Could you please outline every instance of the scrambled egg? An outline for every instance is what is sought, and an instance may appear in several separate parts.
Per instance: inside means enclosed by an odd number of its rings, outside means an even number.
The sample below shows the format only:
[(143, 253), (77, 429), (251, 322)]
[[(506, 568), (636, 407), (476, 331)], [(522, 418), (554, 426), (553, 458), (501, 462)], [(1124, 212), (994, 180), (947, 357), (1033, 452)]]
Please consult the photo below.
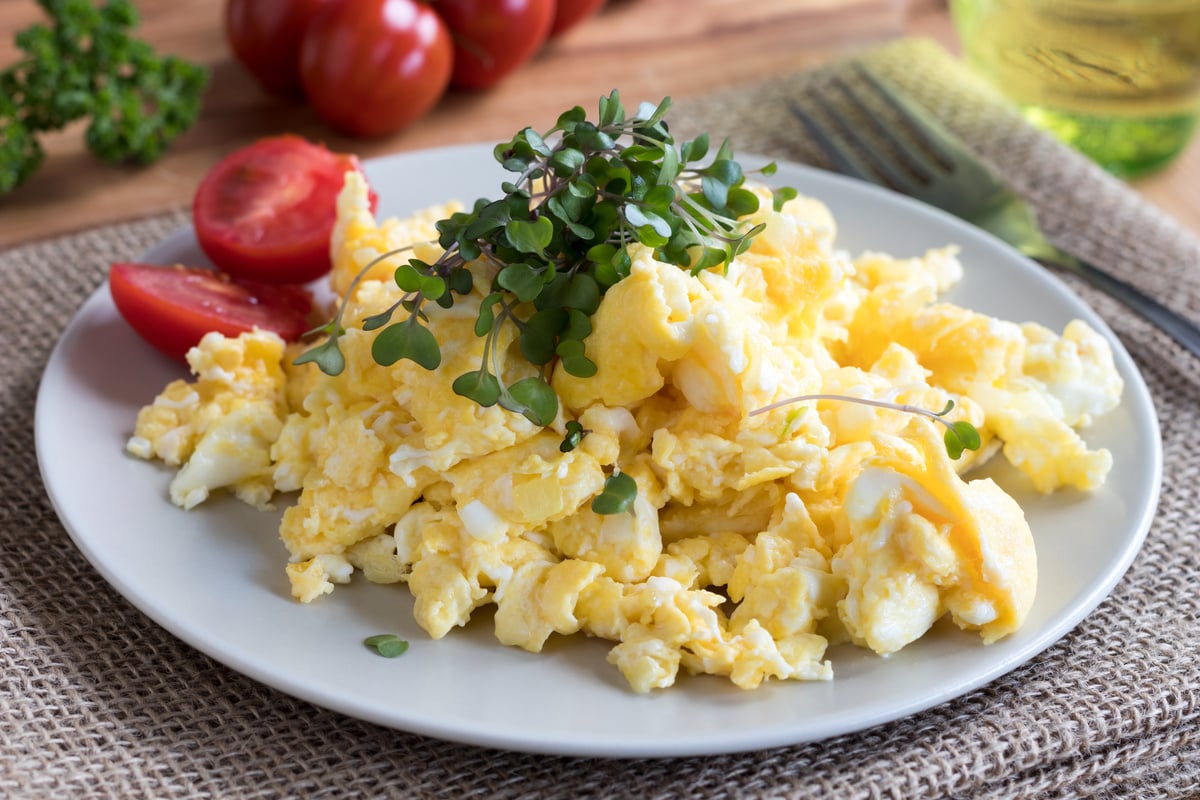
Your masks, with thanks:
[[(384, 368), (370, 357), (371, 335), (353, 323), (395, 303), (401, 294), (390, 276), (400, 257), (382, 255), (407, 244), (430, 263), (438, 256), (433, 223), (458, 207), (437, 207), (406, 221), (375, 223), (362, 179), (352, 172), (340, 197), (331, 286), (348, 298), (345, 371), (335, 378), (291, 363), (297, 352), (266, 331), (230, 338), (210, 333), (188, 356), (196, 380), (173, 382), (140, 415), (128, 451), (181, 467), (169, 488), (172, 502), (191, 509), (221, 486), (263, 508), (280, 492), (300, 492), (280, 528), (293, 595), (308, 603), (361, 573), (367, 581), (408, 584), (417, 622), (435, 639), (469, 622), (476, 608), (492, 604), (498, 641), (538, 653), (551, 635), (582, 633), (614, 642), (609, 658), (638, 693), (673, 685), (679, 672), (719, 674), (748, 689), (768, 679), (824, 680), (833, 676), (826, 647), (847, 641), (886, 656), (919, 638), (944, 616), (990, 643), (1018, 630), (1033, 604), (1038, 576), (1033, 538), (1020, 507), (991, 480), (963, 477), (970, 468), (1000, 452), (1041, 491), (1096, 488), (1110, 470), (1110, 453), (1089, 448), (1077, 431), (1116, 405), (1123, 387), (1105, 340), (1079, 320), (1059, 332), (987, 317), (937, 300), (963, 273), (952, 247), (902, 259), (871, 252), (852, 259), (834, 249), (835, 222), (824, 205), (805, 197), (757, 215), (767, 228), (729, 268), (691, 275), (634, 246), (631, 274), (606, 293), (585, 346), (598, 371), (588, 379), (554, 370), (551, 382), (562, 402), (559, 418), (545, 430), (497, 406), (484, 408), (450, 390), (452, 379), (478, 365), (484, 341), (472, 332), (482, 290), (428, 316), (443, 353), (443, 367), (431, 373), (406, 360)], [(985, 444), (956, 462), (948, 459), (937, 423), (913, 413), (832, 399), (794, 403), (751, 417), (751, 410), (809, 393), (883, 401), (938, 411), (953, 399), (952, 419), (974, 423)], [(635, 479), (639, 493), (630, 513), (600, 517), (589, 506), (615, 469)], [(508, 338), (499, 342), (498, 355), (509, 382), (530, 373)], [(567, 419), (588, 430), (578, 448), (559, 452)], [(475, 264), (477, 288), (490, 283), (487, 265)]]

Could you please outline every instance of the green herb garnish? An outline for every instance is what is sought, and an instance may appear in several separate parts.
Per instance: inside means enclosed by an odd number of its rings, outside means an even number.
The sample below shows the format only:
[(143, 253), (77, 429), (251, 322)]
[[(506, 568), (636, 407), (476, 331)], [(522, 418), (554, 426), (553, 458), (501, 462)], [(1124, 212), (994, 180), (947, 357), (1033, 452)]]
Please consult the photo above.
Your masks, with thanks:
[(575, 420), (570, 420), (565, 423), (565, 429), (566, 433), (563, 440), (560, 444), (560, 452), (567, 453), (575, 449), (580, 443), (583, 437), (588, 431), (582, 427), (581, 423)]
[(364, 641), (364, 645), (374, 650), (383, 657), (394, 658), (403, 654), (409, 649), (409, 642), (391, 634), (381, 634), (368, 637)]
[(611, 515), (628, 511), (632, 514), (632, 508), (637, 496), (637, 484), (627, 473), (615, 472), (607, 478), (602, 491), (592, 500), (591, 507), (593, 512), (602, 515)]
[[(558, 415), (558, 399), (548, 382), (555, 363), (575, 377), (590, 378), (597, 369), (585, 352), (592, 318), (606, 290), (630, 273), (629, 246), (637, 242), (652, 248), (657, 259), (696, 272), (727, 264), (764, 228), (739, 221), (759, 208), (759, 197), (744, 186), (745, 175), (726, 140), (710, 158), (706, 135), (677, 144), (664, 121), (671, 100), (642, 105), (628, 118), (616, 90), (599, 100), (598, 119), (592, 122), (578, 105), (561, 115), (552, 129), (539, 133), (528, 127), (495, 148), (495, 159), (518, 177), (502, 184), (500, 200), (478, 199), (470, 212), (459, 212), (437, 224), (443, 254), (431, 264), (413, 258), (396, 269), (394, 278), (405, 295), (391, 308), (363, 322), (365, 331), (379, 329), (371, 349), (374, 360), (385, 367), (405, 358), (432, 370), (441, 363), (440, 346), (428, 325), (431, 303), (447, 308), (473, 288), (475, 276), (467, 266), (480, 259), (493, 267), (491, 281), (476, 318), (475, 333), (486, 340), (479, 368), (456, 377), (452, 390), (486, 407), (497, 404), (545, 427)], [(515, 326), (519, 351), (538, 373), (509, 383), (500, 366), (498, 333), (507, 325)], [(327, 374), (338, 374), (345, 365), (338, 351), (341, 311), (322, 331), (328, 338), (298, 361), (315, 361)], [(776, 191), (776, 207), (795, 195), (794, 189)], [(574, 447), (583, 432), (570, 430), (563, 444)], [(391, 318), (402, 307), (407, 315), (398, 322)], [(775, 165), (769, 163), (761, 174), (773, 174)]]
[(87, 147), (97, 156), (112, 163), (149, 163), (159, 158), (169, 143), (193, 124), (199, 112), (201, 96), (210, 75), (208, 69), (171, 56), (161, 57), (146, 43), (129, 35), (138, 23), (138, 13), (130, 0), (111, 0), (99, 8), (90, 0), (37, 0), (51, 19), (51, 25), (36, 24), (17, 33), (16, 45), (25, 55), (0, 73), (0, 193), (11, 190), (30, 176), (40, 166), (45, 154), (35, 134), (58, 129), (80, 118), (92, 118), (85, 134)]
[[(944, 408), (938, 413), (918, 406), (837, 394), (811, 394), (784, 399), (750, 412), (749, 416), (755, 416), (788, 405), (800, 402), (826, 400), (841, 401), (917, 414), (932, 419), (945, 427), (943, 439), (948, 455), (953, 459), (958, 459), (965, 450), (977, 450), (981, 445), (981, 438), (979, 432), (971, 423), (964, 420), (951, 422), (943, 418), (956, 406), (953, 400), (948, 400)], [(793, 420), (789, 417), (788, 424)]]

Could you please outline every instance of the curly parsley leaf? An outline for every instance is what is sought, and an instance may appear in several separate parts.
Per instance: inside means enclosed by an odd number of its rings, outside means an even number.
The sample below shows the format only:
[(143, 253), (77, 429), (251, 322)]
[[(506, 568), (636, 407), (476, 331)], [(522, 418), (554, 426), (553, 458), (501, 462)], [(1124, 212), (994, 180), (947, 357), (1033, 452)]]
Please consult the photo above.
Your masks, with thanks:
[(88, 147), (97, 156), (109, 162), (147, 164), (158, 159), (172, 141), (195, 123), (209, 75), (208, 69), (171, 56), (161, 57), (148, 44), (131, 36), (140, 19), (131, 0), (112, 0), (99, 7), (89, 0), (38, 0), (48, 16), (51, 24), (35, 24), (19, 32), (14, 42), (23, 55), (0, 73), (0, 164), (0, 193), (16, 187), (36, 170), (44, 158), (35, 134), (59, 129), (79, 119), (91, 118), (84, 137)]

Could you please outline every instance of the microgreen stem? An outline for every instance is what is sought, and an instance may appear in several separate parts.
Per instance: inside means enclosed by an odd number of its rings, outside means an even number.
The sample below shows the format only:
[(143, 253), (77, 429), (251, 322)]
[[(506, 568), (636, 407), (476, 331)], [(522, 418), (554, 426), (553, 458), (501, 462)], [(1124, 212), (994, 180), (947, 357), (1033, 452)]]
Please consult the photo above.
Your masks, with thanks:
[(776, 409), (797, 403), (813, 401), (839, 401), (927, 416), (947, 426), (951, 425), (937, 413), (919, 406), (831, 393), (817, 393), (792, 397), (777, 401), (749, 412), (748, 416), (755, 416), (766, 413)]
[(939, 412), (912, 405), (852, 396), (827, 393), (816, 393), (783, 399), (749, 412), (748, 416), (756, 416), (794, 403), (826, 400), (852, 403), (924, 416), (941, 424), (946, 429), (944, 439), (948, 454), (955, 459), (959, 458), (964, 450), (977, 450), (981, 445), (981, 438), (978, 431), (970, 422), (963, 420), (951, 422), (944, 418), (955, 406), (952, 400)]

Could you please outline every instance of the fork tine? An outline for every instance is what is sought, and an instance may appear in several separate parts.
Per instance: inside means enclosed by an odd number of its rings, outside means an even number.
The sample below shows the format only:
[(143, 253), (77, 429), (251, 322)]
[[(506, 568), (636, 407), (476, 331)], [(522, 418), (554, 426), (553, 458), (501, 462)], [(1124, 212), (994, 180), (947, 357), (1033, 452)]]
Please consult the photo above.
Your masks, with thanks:
[[(952, 164), (946, 164), (939, 156), (934, 163), (927, 154), (909, 140), (908, 136), (900, 135), (893, 129), (887, 128), (879, 118), (878, 113), (870, 107), (855, 89), (839, 77), (836, 81), (841, 92), (859, 112), (881, 140), (894, 148), (901, 157), (905, 166), (912, 171), (920, 182), (927, 183), (937, 171), (950, 168)], [(881, 153), (877, 145), (873, 145), (864, 137), (862, 144), (876, 162), (890, 165), (892, 159)], [(922, 144), (928, 137), (923, 134), (923, 128), (914, 117), (903, 116), (909, 128), (920, 135)], [(897, 102), (878, 81), (871, 80), (872, 90), (892, 101)], [(860, 71), (865, 72), (860, 66)]]
[[(951, 134), (938, 122), (929, 115), (915, 106), (871, 71), (865, 64), (859, 63), (854, 66), (858, 74), (893, 110), (906, 124), (912, 134), (917, 137), (922, 147), (937, 160), (942, 168), (948, 170), (954, 169), (961, 160)], [(912, 148), (896, 143), (904, 149), (906, 155), (919, 162), (924, 157), (915, 153)], [(854, 101), (859, 102), (856, 96)]]
[[(847, 142), (864, 157), (859, 163), (869, 163), (864, 177), (872, 182), (885, 184), (902, 192), (910, 193), (917, 188), (912, 177), (896, 167), (890, 158), (880, 152), (878, 148), (864, 136), (860, 130), (846, 121), (844, 113), (840, 113), (819, 93), (814, 92), (810, 96), (814, 103), (819, 106), (824, 114), (835, 123), (843, 140)], [(835, 84), (840, 93), (848, 97), (870, 118), (870, 112), (853, 93), (849, 86), (837, 78)], [(928, 175), (921, 175), (922, 180), (928, 180)]]
[(791, 101), (789, 105), (792, 112), (803, 124), (819, 149), (830, 161), (837, 172), (871, 182), (877, 182), (875, 177), (859, 157), (813, 117), (797, 102)]

